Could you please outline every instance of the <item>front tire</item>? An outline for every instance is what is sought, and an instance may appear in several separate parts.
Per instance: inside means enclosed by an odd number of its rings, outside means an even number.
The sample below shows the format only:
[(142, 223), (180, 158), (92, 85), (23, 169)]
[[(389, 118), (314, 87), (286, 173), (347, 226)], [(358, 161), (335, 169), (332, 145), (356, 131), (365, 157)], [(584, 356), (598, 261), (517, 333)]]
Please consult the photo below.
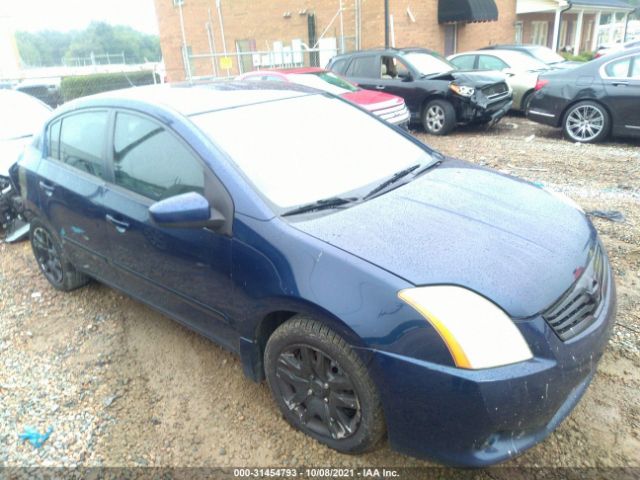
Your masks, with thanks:
[(279, 327), (268, 340), (264, 357), (266, 378), (273, 396), (285, 419), (293, 426), (333, 449), (350, 454), (361, 453), (375, 448), (385, 435), (385, 425), (379, 395), (362, 361), (341, 337), (318, 321), (299, 314)]
[(89, 279), (87, 276), (77, 271), (73, 265), (66, 259), (59, 239), (45, 223), (39, 219), (35, 218), (30, 223), (30, 231), (29, 236), (33, 252), (39, 267), (44, 276), (54, 288), (63, 291), (70, 291), (78, 288), (88, 283)]
[(563, 129), (565, 137), (573, 141), (581, 143), (593, 143), (602, 141), (608, 136), (610, 129), (610, 116), (603, 106), (595, 102), (589, 101), (582, 101), (570, 107), (565, 114), (563, 121)]
[(431, 100), (425, 107), (422, 112), (422, 123), (426, 132), (431, 134), (444, 136), (451, 132), (456, 127), (456, 114), (452, 104), (445, 100)]

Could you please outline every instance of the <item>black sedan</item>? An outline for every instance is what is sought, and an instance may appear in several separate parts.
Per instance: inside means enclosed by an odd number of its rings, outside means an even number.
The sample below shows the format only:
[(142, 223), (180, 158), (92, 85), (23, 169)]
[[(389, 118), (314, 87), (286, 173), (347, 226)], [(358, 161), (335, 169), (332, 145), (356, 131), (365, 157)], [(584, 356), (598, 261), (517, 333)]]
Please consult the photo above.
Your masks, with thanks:
[(555, 71), (543, 74), (539, 78), (535, 92), (530, 102), (527, 116), (534, 121), (563, 129), (566, 137), (572, 141), (586, 143), (602, 141), (610, 135), (640, 137), (640, 48), (634, 48), (597, 59), (571, 70)]
[(385, 49), (361, 51), (337, 56), (331, 59), (327, 68), (345, 77), (366, 89), (383, 91), (403, 98), (410, 111), (412, 122), (421, 122), (427, 132), (436, 135), (446, 135), (458, 125), (471, 123), (492, 124), (498, 121), (508, 112), (512, 105), (512, 94), (503, 74), (496, 72), (485, 72), (463, 71), (435, 52), (421, 48), (408, 48), (406, 49)]

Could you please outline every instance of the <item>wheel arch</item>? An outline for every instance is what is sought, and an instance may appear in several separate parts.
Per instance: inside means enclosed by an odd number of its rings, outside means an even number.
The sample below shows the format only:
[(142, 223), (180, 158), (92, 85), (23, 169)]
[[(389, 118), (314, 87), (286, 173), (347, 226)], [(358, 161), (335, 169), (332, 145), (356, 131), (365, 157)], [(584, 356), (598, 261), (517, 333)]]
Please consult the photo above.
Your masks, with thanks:
[(240, 337), (240, 354), (245, 375), (254, 381), (259, 382), (265, 379), (264, 368), (264, 354), (268, 340), (278, 327), (297, 315), (305, 315), (319, 321), (340, 335), (350, 346), (355, 347), (356, 352), (366, 365), (368, 357), (364, 349), (365, 345), (361, 337), (342, 320), (319, 306), (311, 304), (300, 304), (296, 305), (288, 305), (257, 314), (255, 318), (255, 326), (250, 338)]

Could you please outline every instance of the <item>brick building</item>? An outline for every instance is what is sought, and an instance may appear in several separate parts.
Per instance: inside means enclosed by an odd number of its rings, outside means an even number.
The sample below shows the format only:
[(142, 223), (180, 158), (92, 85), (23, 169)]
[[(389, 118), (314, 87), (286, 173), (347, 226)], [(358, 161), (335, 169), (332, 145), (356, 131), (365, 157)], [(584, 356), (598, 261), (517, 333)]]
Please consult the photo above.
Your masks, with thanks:
[[(170, 81), (182, 80), (187, 77), (227, 76), (262, 67), (316, 63), (323, 66), (330, 56), (342, 50), (346, 51), (383, 46), (385, 42), (384, 15), (384, 0), (155, 0), (163, 56)], [(513, 43), (515, 35), (516, 13), (516, 0), (390, 0), (390, 41), (397, 46), (423, 46), (447, 54), (499, 43)], [(305, 53), (306, 48), (316, 46), (324, 50), (312, 57)]]

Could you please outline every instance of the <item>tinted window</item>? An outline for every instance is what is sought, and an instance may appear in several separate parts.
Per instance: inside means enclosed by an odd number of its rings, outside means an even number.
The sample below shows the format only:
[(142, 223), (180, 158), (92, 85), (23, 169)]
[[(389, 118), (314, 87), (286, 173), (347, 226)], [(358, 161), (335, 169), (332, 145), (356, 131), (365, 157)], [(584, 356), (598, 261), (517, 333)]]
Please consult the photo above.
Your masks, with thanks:
[(631, 58), (627, 58), (625, 59), (609, 63), (605, 68), (607, 76), (617, 78), (625, 78), (629, 75), (629, 71), (631, 60)]
[(104, 173), (103, 160), (108, 115), (107, 111), (93, 111), (68, 116), (63, 119), (60, 134), (60, 160), (73, 167), (91, 174), (102, 177)]
[(484, 55), (480, 55), (478, 61), (478, 69), (483, 70), (502, 70), (509, 67), (508, 65), (500, 59), (496, 57), (492, 56)]
[(49, 157), (57, 159), (60, 159), (59, 151), (60, 133), (60, 129), (61, 121), (59, 120), (52, 124), (49, 128)]
[(347, 59), (339, 59), (334, 62), (331, 66), (331, 70), (340, 73), (344, 73), (346, 68), (347, 63)]
[(347, 72), (347, 76), (370, 78), (380, 78), (380, 69), (375, 56), (366, 56), (354, 58)]
[(475, 56), (471, 55), (465, 55), (454, 58), (450, 61), (457, 67), (462, 70), (473, 70), (475, 62)]
[(118, 112), (116, 120), (114, 143), (114, 165), (115, 183), (127, 189), (154, 200), (158, 200), (193, 191), (204, 194), (204, 173), (200, 162), (174, 137), (162, 127), (154, 122), (138, 116)]

